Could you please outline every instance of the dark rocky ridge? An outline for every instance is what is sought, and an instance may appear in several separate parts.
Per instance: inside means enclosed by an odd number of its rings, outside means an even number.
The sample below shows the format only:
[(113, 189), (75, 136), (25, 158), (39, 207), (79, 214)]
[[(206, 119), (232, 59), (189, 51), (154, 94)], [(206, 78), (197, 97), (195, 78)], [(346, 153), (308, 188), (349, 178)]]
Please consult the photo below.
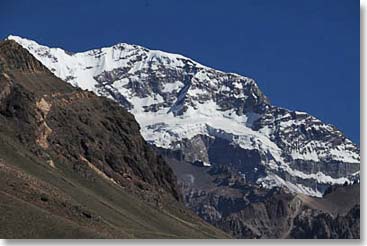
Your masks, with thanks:
[[(9, 125), (18, 125), (17, 137), (25, 144), (29, 146), (33, 151), (46, 160), (56, 163), (64, 163), (88, 176), (90, 169), (85, 163), (85, 159), (119, 184), (127, 187), (131, 183), (144, 190), (152, 187), (164, 189), (178, 199), (180, 199), (175, 187), (175, 177), (170, 169), (163, 160), (155, 154), (145, 142), (139, 132), (139, 126), (132, 115), (123, 109), (116, 103), (110, 100), (98, 97), (94, 93), (81, 91), (56, 78), (52, 78), (47, 84), (39, 80), (43, 77), (54, 77), (51, 73), (27, 51), (13, 41), (4, 41), (0, 47), (2, 73), (1, 88), (8, 88), (8, 94), (2, 97), (2, 113)], [(50, 132), (43, 143), (37, 143), (37, 138), (44, 133), (46, 127)], [(37, 103), (41, 104), (37, 108)]]

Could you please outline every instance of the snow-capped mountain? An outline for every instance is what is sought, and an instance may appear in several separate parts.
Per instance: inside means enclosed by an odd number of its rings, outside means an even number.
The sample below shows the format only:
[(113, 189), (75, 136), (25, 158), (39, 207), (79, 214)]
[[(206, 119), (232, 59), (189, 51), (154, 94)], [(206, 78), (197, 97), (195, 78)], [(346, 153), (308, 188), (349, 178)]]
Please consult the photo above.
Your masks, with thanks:
[(109, 47), (77, 53), (71, 53), (58, 48), (50, 48), (29, 40), (15, 36), (8, 36), (25, 48), (54, 73), (58, 77), (76, 86), (116, 100), (133, 114), (141, 127), (141, 132), (146, 141), (162, 149), (181, 152), (180, 158), (202, 166), (227, 165), (241, 173), (248, 182), (261, 184), (266, 187), (281, 186), (287, 187), (291, 192), (297, 192), (320, 197), (329, 185), (349, 183), (359, 178), (360, 163), (359, 148), (348, 139), (335, 127), (324, 123), (307, 113), (292, 111), (271, 105), (268, 99), (261, 91), (253, 79), (236, 74), (222, 72), (202, 65), (183, 56), (122, 43)]

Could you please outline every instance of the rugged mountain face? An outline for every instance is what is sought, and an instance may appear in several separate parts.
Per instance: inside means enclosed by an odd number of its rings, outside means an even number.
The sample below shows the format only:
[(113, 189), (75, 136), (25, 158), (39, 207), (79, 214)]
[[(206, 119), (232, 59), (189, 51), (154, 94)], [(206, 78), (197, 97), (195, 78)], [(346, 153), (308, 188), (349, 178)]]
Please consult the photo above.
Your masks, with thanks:
[(203, 222), (181, 204), (175, 176), (164, 160), (156, 154), (140, 135), (139, 126), (133, 116), (115, 102), (106, 98), (96, 96), (94, 93), (75, 88), (56, 77), (26, 50), (14, 41), (9, 40), (0, 43), (0, 171), (1, 201), (0, 238), (7, 238), (181, 238), (190, 238), (227, 237), (227, 235)]
[(118, 44), (110, 47), (73, 54), (58, 48), (49, 48), (26, 39), (10, 36), (14, 40), (27, 49), (56, 75), (72, 84), (113, 99), (133, 113), (141, 127), (141, 132), (146, 141), (160, 148), (165, 155), (174, 156), (178, 159), (190, 162), (195, 165), (208, 166), (227, 165), (237, 173), (241, 173), (248, 183), (261, 185), (268, 188), (283, 187), (290, 191), (320, 197), (330, 185), (350, 183), (359, 178), (359, 148), (348, 139), (335, 127), (324, 123), (307, 113), (288, 110), (273, 106), (252, 79), (232, 73), (225, 73), (209, 68), (182, 56), (144, 48), (136, 45)]
[[(179, 180), (179, 189), (183, 191), (185, 203), (202, 218), (238, 238), (359, 238), (359, 185), (341, 187), (345, 184), (358, 183), (360, 165), (359, 148), (349, 140), (335, 127), (324, 123), (309, 114), (273, 106), (252, 79), (235, 74), (221, 72), (202, 65), (186, 57), (148, 49), (138, 46), (125, 44), (73, 54), (58, 48), (49, 48), (26, 39), (9, 36), (23, 46), (56, 75), (72, 84), (112, 99), (134, 114), (141, 128), (140, 133), (166, 160), (173, 169)], [(172, 183), (166, 179), (157, 183), (176, 197)], [(102, 159), (98, 156), (93, 155), (96, 146), (93, 142), (88, 147), (95, 164)], [(116, 147), (121, 139), (116, 138)]]

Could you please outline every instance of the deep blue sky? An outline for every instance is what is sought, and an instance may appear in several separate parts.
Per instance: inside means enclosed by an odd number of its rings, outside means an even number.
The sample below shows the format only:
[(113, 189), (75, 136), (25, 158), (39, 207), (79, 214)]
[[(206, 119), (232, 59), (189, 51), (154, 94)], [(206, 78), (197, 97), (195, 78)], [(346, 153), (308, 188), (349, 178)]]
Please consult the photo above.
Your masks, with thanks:
[(273, 104), (287, 108), (308, 112), (324, 121), (335, 125), (354, 141), (359, 143), (359, 0), (226, 0), (218, 1), (210, 0), (174, 1), (146, 0), (116, 1), (24, 1), (0, 1), (0, 37), (4, 38), (10, 34), (26, 37), (50, 46), (57, 46), (74, 52), (101, 47), (121, 42), (137, 44), (150, 48), (163, 50), (188, 56), (201, 63), (225, 71), (234, 72), (254, 78)]

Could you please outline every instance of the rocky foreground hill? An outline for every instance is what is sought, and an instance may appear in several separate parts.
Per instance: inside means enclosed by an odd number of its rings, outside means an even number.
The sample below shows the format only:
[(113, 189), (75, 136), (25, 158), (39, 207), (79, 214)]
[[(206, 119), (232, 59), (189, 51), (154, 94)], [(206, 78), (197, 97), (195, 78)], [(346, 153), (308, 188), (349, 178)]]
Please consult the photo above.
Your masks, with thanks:
[(203, 221), (193, 213), (183, 206), (176, 182), (176, 178), (171, 169), (162, 158), (158, 156), (144, 140), (140, 134), (138, 125), (133, 116), (113, 101), (74, 87), (56, 77), (27, 51), (14, 41), (2, 41), (0, 45), (0, 198), (0, 238), (228, 238), (226, 234)]

